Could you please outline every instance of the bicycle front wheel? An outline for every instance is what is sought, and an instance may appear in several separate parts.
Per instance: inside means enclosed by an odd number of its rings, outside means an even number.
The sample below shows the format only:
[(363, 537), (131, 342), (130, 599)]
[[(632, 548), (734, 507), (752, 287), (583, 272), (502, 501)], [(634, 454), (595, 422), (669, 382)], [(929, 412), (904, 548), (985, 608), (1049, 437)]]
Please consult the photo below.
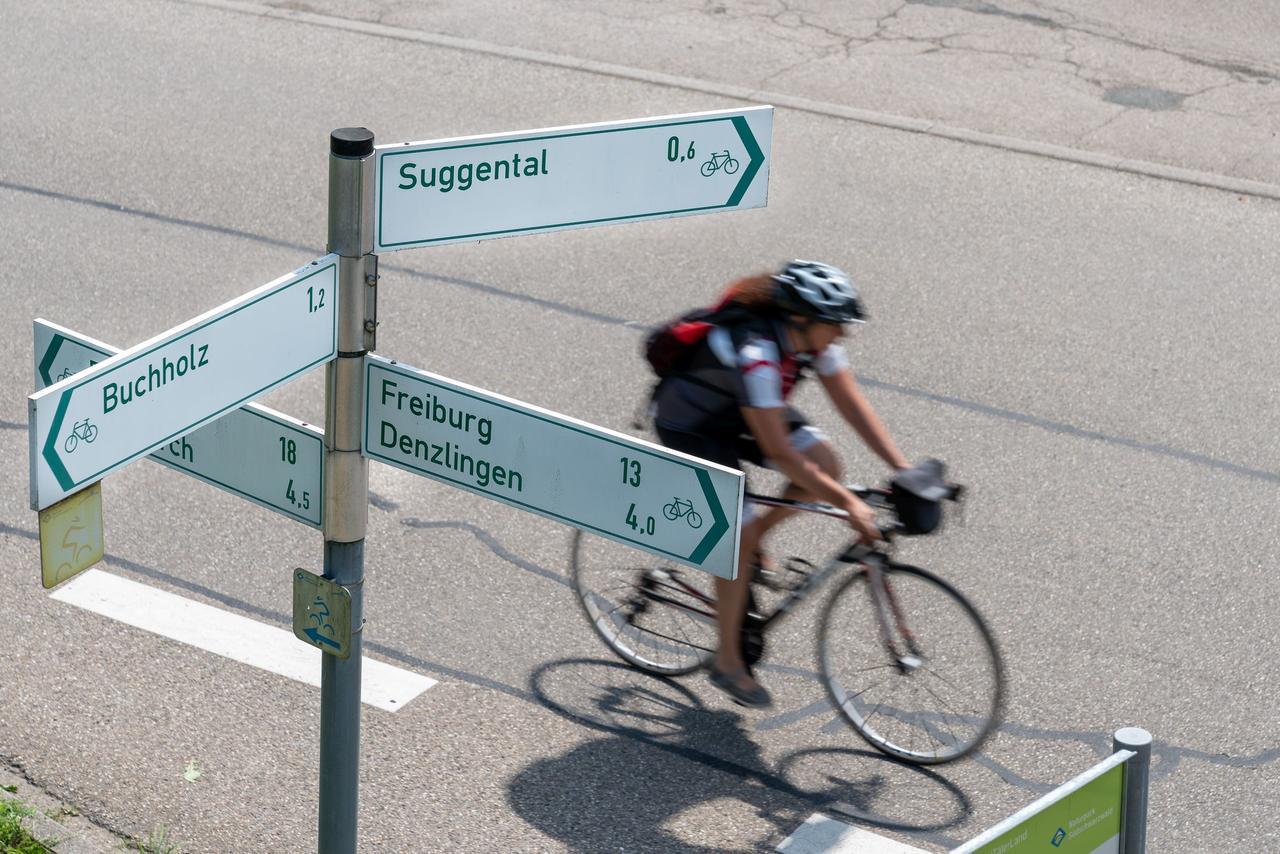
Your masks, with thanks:
[(623, 660), (642, 670), (665, 676), (683, 675), (702, 667), (714, 651), (717, 637), (712, 579), (709, 575), (643, 554), (613, 541), (574, 532), (571, 549), (571, 586), (591, 626), (608, 647)]
[(1003, 665), (995, 640), (978, 611), (953, 587), (924, 569), (891, 563), (883, 569), (886, 597), (873, 597), (867, 569), (847, 577), (825, 606), (819, 630), (819, 665), (831, 702), (868, 743), (885, 753), (913, 764), (935, 764), (956, 760), (976, 750), (999, 724), (1003, 701)]

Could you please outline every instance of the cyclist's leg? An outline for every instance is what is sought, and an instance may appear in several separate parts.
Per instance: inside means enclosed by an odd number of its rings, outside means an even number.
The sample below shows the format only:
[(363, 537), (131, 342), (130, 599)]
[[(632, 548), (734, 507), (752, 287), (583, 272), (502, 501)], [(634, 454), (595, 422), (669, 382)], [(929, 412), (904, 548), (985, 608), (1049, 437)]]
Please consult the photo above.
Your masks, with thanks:
[[(829, 476), (838, 481), (841, 477), (841, 466), (837, 455), (831, 444), (824, 438), (807, 445), (801, 452), (805, 456)], [(773, 507), (766, 508), (769, 512), (762, 520), (761, 538), (780, 523), (793, 516), (800, 511), (788, 508)], [(781, 495), (787, 499), (803, 501), (810, 500), (814, 497), (794, 484), (789, 484)]]
[[(731, 673), (746, 668), (741, 652), (740, 635), (746, 612), (754, 554), (759, 547), (760, 527), (758, 518), (747, 519), (748, 508), (744, 508), (744, 516), (741, 535), (737, 578), (730, 580), (717, 577), (714, 582), (717, 601), (717, 627), (720, 641), (715, 658), (715, 668), (722, 673)], [(747, 690), (753, 690), (758, 684), (746, 674), (738, 680), (739, 686)]]
[[(787, 417), (790, 440), (794, 448), (834, 479), (841, 480), (842, 470), (838, 457), (830, 442), (821, 430), (809, 424), (805, 416), (793, 407), (788, 407)], [(764, 507), (757, 510), (760, 521), (758, 540), (762, 541), (769, 531), (799, 511), (777, 507)], [(743, 458), (762, 466), (770, 465), (751, 436), (745, 436), (740, 439), (739, 452)], [(788, 484), (781, 496), (793, 500), (810, 500), (814, 497), (794, 484)]]
[[(715, 578), (716, 611), (718, 647), (713, 663), (714, 670), (727, 674), (744, 671), (735, 683), (739, 689), (749, 692), (759, 690), (759, 686), (751, 676), (745, 673), (745, 664), (741, 652), (740, 635), (748, 600), (752, 562), (759, 539), (759, 523), (752, 515), (754, 507), (744, 507), (737, 578), (732, 580)], [(694, 456), (734, 468), (742, 468), (732, 436), (707, 436), (670, 430), (657, 422), (656, 429), (663, 444)]]

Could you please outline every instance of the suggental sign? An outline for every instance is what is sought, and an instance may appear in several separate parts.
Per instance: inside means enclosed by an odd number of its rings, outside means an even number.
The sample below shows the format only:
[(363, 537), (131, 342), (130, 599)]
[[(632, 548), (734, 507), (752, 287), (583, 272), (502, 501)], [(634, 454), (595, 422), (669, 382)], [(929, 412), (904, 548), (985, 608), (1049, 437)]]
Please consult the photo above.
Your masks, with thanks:
[(365, 408), (362, 451), (367, 456), (730, 579), (736, 572), (743, 485), (743, 473), (571, 418), (372, 355), (366, 357)]
[(38, 511), (104, 477), (108, 473), (175, 440), (336, 355), (337, 256), (329, 255), (152, 339), (52, 385), (29, 398), (29, 433), (32, 507)]
[(383, 146), (376, 148), (375, 252), (590, 226), (759, 207), (766, 205), (773, 107), (741, 109)]

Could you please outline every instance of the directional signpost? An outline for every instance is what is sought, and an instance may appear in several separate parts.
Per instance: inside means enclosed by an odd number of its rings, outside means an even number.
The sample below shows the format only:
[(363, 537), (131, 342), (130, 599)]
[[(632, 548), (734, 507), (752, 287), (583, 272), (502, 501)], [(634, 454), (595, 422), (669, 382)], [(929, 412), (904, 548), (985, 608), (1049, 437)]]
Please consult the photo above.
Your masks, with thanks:
[[(575, 228), (763, 207), (767, 200), (773, 109), (759, 107), (377, 147), (366, 128), (340, 128), (330, 135), (328, 255), (125, 352), (45, 321), (35, 321), (37, 392), (28, 398), (31, 505), (39, 512), (44, 584), (56, 584), (102, 557), (100, 479), (144, 455), (317, 528), (324, 534), (323, 577), (294, 569), (294, 633), (322, 650), (318, 851), (351, 854), (356, 851), (364, 563), (370, 457), (726, 578), (736, 577), (744, 481), (740, 472), (375, 356), (377, 252)], [(248, 401), (321, 364), (327, 364), (324, 432)]]
[[(166, 444), (148, 458), (315, 528), (320, 528), (323, 502), (323, 430), (260, 405), (250, 403), (187, 435)], [(95, 365), (120, 352), (112, 346), (38, 318), (34, 324), (37, 391)]]
[(337, 262), (329, 255), (300, 269), (29, 397), (29, 429), (32, 506), (39, 511), (124, 465), (176, 440), (257, 396), (334, 357), (337, 351)]
[(382, 146), (376, 148), (375, 252), (591, 226), (759, 207), (766, 205), (773, 108), (763, 107)]
[(365, 455), (726, 578), (735, 577), (744, 479), (740, 472), (372, 355), (366, 357), (364, 437)]

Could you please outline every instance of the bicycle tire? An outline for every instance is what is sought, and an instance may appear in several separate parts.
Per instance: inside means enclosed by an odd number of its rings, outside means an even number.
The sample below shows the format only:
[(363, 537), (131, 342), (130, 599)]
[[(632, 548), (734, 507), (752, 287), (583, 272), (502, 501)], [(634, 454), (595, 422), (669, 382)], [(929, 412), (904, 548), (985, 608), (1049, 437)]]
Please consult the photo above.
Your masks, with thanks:
[(692, 510), (690, 510), (687, 515), (687, 522), (692, 529), (699, 529), (703, 523), (703, 519), (702, 515)]
[(94, 425), (89, 425), (86, 430), (84, 439), (87, 443), (91, 443), (95, 440), (98, 433), (98, 428)]
[(68, 454), (72, 454), (78, 445), (78, 437), (74, 432), (68, 436), (64, 443), (64, 452)]
[[(838, 586), (823, 608), (818, 635), (818, 664), (830, 701), (859, 735), (879, 751), (912, 764), (929, 765), (955, 761), (977, 750), (1000, 723), (1004, 698), (1004, 665), (994, 637), (976, 608), (955, 588), (923, 568), (889, 563), (884, 576), (915, 639), (914, 666), (903, 667), (904, 655), (895, 660), (883, 643), (870, 590), (868, 571), (863, 569), (849, 576)], [(856, 637), (854, 667), (847, 666), (852, 656), (836, 658), (834, 650), (847, 637)], [(902, 707), (914, 697), (922, 698), (924, 707), (913, 712)], [(906, 650), (901, 634), (895, 630), (895, 640)]]
[(718, 168), (714, 162), (710, 160), (703, 163), (700, 169), (701, 174), (705, 177), (709, 177), (715, 173)]
[(678, 506), (674, 502), (663, 505), (663, 514), (668, 520), (673, 521), (679, 518), (680, 514)]
[[(575, 530), (571, 539), (570, 586), (591, 628), (615, 655), (640, 670), (663, 676), (679, 676), (704, 667), (715, 650), (717, 639), (711, 576), (637, 553), (634, 549)], [(691, 588), (707, 600), (686, 592)], [(667, 577), (654, 580), (648, 574)]]
[(724, 165), (724, 171), (730, 175), (737, 173), (739, 166), (739, 161), (733, 158), (729, 158)]

